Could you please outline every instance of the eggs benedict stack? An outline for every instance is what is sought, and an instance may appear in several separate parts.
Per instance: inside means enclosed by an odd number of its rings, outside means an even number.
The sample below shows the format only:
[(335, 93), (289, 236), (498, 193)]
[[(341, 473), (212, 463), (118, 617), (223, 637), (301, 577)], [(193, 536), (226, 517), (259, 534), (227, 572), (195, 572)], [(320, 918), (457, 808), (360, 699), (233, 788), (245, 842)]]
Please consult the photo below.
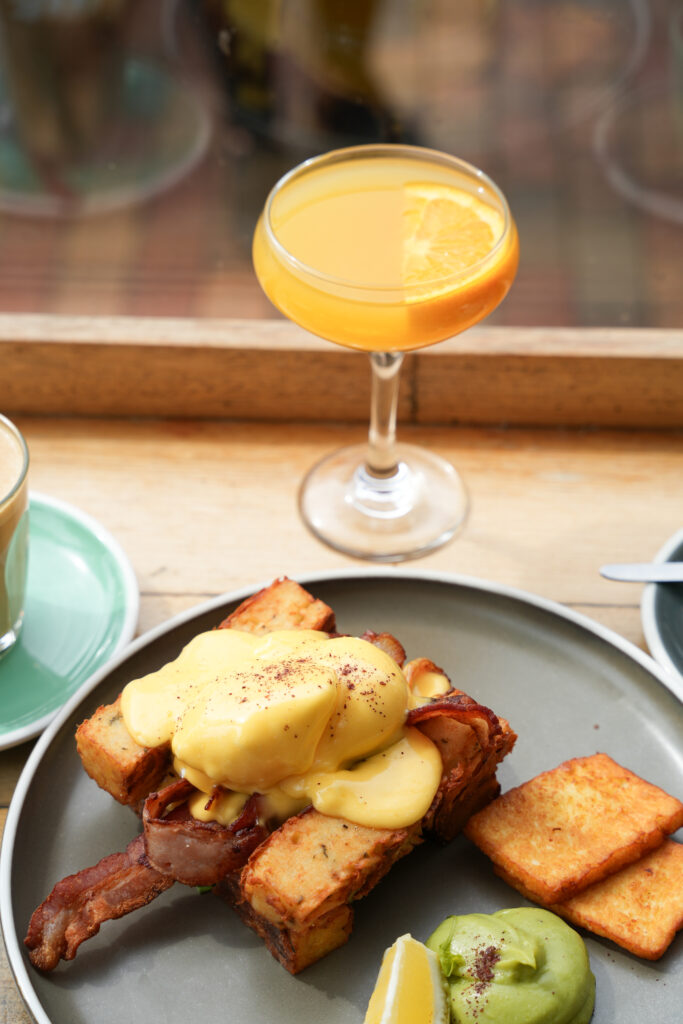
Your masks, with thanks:
[[(495, 769), (517, 738), (506, 722), (450, 684), (444, 673), (425, 657), (407, 663), (400, 643), (386, 634), (354, 637), (336, 635), (333, 612), (290, 580), (279, 580), (242, 604), (216, 629), (198, 634), (169, 664), (128, 683), (114, 705), (103, 706), (77, 730), (78, 749), (87, 772), (122, 803), (142, 806), (143, 832), (122, 852), (60, 882), (32, 918), (26, 940), (34, 965), (46, 970), (73, 956), (82, 941), (98, 930), (101, 922), (145, 904), (174, 882), (213, 887), (266, 942), (272, 953), (294, 974), (348, 939), (353, 915), (350, 903), (367, 893), (391, 867), (429, 833), (449, 840), (473, 812), (498, 794)], [(120, 903), (111, 895), (125, 891)]]
[[(336, 636), (310, 630), (278, 631), (259, 637), (232, 628), (202, 633), (187, 645), (177, 659), (152, 674), (127, 684), (120, 703), (126, 727), (137, 743), (149, 747), (170, 744), (174, 771), (197, 789), (188, 802), (193, 818), (228, 825), (239, 816), (250, 796), (259, 793), (261, 818), (276, 825), (310, 805), (322, 813), (371, 827), (405, 827), (424, 817), (442, 780), (442, 759), (434, 743), (414, 726), (406, 725), (409, 710), (425, 701), (411, 689), (399, 665), (383, 650), (362, 638)], [(450, 687), (443, 676), (443, 692)]]

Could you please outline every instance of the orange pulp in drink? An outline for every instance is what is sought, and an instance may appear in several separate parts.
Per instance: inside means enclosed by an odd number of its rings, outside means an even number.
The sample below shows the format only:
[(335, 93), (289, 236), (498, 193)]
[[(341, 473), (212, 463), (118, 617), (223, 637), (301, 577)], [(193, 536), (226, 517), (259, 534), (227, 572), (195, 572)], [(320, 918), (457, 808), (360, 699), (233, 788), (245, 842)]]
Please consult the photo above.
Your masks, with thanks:
[(518, 260), (517, 231), (499, 192), (487, 178), (464, 165), (418, 150), (419, 158), (402, 155), (359, 156), (322, 161), (297, 169), (272, 192), (256, 230), (253, 250), (256, 273), (269, 299), (290, 319), (317, 335), (345, 346), (372, 351), (400, 351), (424, 347), (461, 332), (484, 318), (503, 300), (513, 282)]

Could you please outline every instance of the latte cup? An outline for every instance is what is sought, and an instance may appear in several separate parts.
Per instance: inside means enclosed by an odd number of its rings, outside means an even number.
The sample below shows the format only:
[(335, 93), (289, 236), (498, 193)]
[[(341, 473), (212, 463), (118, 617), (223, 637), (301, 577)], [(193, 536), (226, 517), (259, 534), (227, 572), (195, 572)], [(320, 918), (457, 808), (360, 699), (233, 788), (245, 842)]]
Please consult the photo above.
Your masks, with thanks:
[(29, 455), (26, 443), (18, 428), (7, 418), (0, 414), (0, 660), (9, 652), (19, 637), (23, 620), (28, 558), (28, 471)]

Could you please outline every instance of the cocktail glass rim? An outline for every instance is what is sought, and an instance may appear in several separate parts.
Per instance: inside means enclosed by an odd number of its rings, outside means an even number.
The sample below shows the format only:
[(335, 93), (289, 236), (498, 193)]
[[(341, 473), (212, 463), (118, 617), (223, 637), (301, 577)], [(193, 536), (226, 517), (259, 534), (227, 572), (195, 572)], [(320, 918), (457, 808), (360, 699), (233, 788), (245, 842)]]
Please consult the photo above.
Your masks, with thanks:
[[(301, 274), (341, 288), (350, 288), (356, 291), (377, 292), (402, 295), (413, 290), (417, 292), (432, 290), (447, 282), (456, 282), (477, 276), (481, 268), (492, 261), (507, 240), (512, 224), (512, 218), (508, 203), (503, 192), (489, 176), (473, 164), (460, 158), (426, 147), (396, 143), (370, 143), (336, 149), (310, 157), (298, 164), (280, 177), (267, 196), (263, 211), (263, 225), (269, 242), (281, 260)], [(354, 281), (323, 272), (307, 264), (292, 254), (278, 238), (271, 219), (273, 203), (291, 181), (323, 165), (344, 162), (357, 157), (377, 155), (388, 156), (408, 155), (412, 159), (436, 162), (460, 170), (466, 175), (479, 181), (491, 191), (498, 202), (504, 221), (500, 236), (482, 259), (458, 272), (451, 272), (436, 278), (421, 281), (418, 288), (403, 284), (393, 286)]]

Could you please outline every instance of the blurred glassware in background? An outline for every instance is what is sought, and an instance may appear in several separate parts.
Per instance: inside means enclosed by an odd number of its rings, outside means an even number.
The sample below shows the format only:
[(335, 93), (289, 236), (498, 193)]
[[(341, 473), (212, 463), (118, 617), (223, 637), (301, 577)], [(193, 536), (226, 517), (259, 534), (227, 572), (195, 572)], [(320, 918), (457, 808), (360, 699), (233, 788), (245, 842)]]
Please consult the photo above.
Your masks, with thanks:
[(679, 145), (683, 154), (683, 0), (678, 0), (673, 11), (670, 24), (671, 58), (672, 64), (673, 90), (676, 113)]
[[(31, 222), (19, 216), (4, 217), (1, 238), (0, 312), (247, 318), (275, 316), (251, 274), (251, 236), (265, 196), (281, 175), (310, 155), (357, 143), (404, 141), (460, 155), (493, 176), (513, 204), (525, 245), (515, 289), (489, 323), (520, 326), (674, 327), (683, 322), (683, 298), (679, 278), (683, 149), (681, 122), (681, 0), (342, 0), (111, 0), (119, 20), (109, 33), (110, 58), (94, 71), (77, 49), (64, 83), (42, 101), (55, 119), (67, 108), (90, 157), (73, 158), (78, 134), (57, 137), (59, 160), (29, 158), (28, 125), (10, 95), (10, 67), (0, 69), (0, 212), (69, 215)], [(49, 11), (72, 17), (64, 32), (75, 32), (79, 17), (104, 18), (105, 0), (0, 0), (0, 19)], [(94, 89), (77, 121), (67, 85), (75, 80), (80, 59), (86, 74), (122, 75), (118, 107), (97, 126), (84, 116), (113, 103), (111, 91)], [(55, 73), (48, 60), (27, 61), (21, 74)], [(80, 214), (110, 211), (107, 223)]]
[[(683, 1), (675, 0), (665, 27), (668, 37), (662, 48), (666, 59), (644, 80), (635, 74), (623, 82), (623, 87), (600, 112), (595, 124), (593, 146), (597, 161), (611, 187), (628, 202), (654, 216), (674, 224), (683, 225)], [(639, 15), (638, 21), (641, 62), (645, 59), (652, 30), (648, 0), (632, 0)], [(633, 145), (634, 126), (638, 126), (642, 145)]]
[(123, 87), (126, 29), (131, 7), (130, 0), (64, 0), (60, 3), (37, 3), (30, 0), (0, 0), (0, 22), (2, 27), (4, 68), (20, 136), (31, 159), (47, 170), (89, 158), (99, 143), (104, 126), (117, 112)]
[(178, 82), (160, 60), (136, 54), (131, 47), (131, 27), (135, 5), (129, 0), (0, 0), (0, 40), (2, 59), (0, 142), (0, 201), (4, 209), (25, 214), (69, 214), (108, 210), (139, 201), (172, 185), (190, 169), (204, 153), (208, 139), (208, 121), (195, 96)]

